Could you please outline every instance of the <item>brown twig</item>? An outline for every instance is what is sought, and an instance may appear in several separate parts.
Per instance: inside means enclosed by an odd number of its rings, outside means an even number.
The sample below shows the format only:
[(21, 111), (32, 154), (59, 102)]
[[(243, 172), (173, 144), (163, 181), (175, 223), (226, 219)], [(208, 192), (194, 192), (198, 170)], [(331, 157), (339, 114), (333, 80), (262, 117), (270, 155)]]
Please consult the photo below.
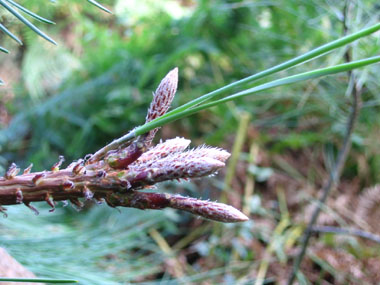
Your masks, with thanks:
[[(138, 191), (159, 182), (176, 179), (186, 179), (207, 176), (215, 173), (224, 166), (230, 154), (222, 149), (207, 147), (201, 147), (191, 150), (186, 150), (191, 141), (181, 138), (177, 138), (165, 141), (149, 149), (157, 129), (155, 129), (137, 139), (129, 145), (125, 145), (125, 141), (119, 139), (114, 141), (123, 143), (112, 143), (101, 149), (88, 159), (81, 159), (72, 163), (65, 169), (59, 170), (64, 160), (62, 156), (50, 171), (36, 172), (31, 172), (31, 165), (19, 176), (20, 169), (13, 163), (4, 177), (0, 179), (0, 211), (5, 213), (4, 205), (13, 205), (23, 203), (36, 213), (39, 212), (29, 203), (44, 201), (54, 210), (56, 201), (68, 201), (80, 208), (82, 204), (79, 199), (89, 200), (93, 199), (97, 201), (104, 200), (111, 206), (132, 207), (142, 209), (162, 209), (168, 207), (182, 210), (217, 221), (226, 222), (236, 222), (249, 220), (246, 216), (234, 208), (224, 204), (174, 195), (155, 193), (146, 193)], [(166, 113), (173, 99), (177, 87), (178, 75), (178, 70), (174, 69), (163, 79), (154, 95), (152, 103), (148, 111), (147, 122)]]

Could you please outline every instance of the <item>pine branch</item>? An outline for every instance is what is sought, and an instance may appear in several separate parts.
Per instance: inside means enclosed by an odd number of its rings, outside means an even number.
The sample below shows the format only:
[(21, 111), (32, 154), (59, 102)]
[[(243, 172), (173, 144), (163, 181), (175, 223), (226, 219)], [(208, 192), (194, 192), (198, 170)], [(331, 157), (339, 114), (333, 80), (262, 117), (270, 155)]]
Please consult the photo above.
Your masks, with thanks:
[[(167, 207), (183, 210), (213, 220), (223, 222), (237, 222), (249, 220), (246, 216), (234, 208), (224, 204), (163, 193), (145, 193), (138, 190), (149, 188), (156, 183), (176, 179), (188, 179), (206, 176), (214, 174), (223, 167), (230, 154), (225, 150), (209, 147), (201, 147), (190, 150), (186, 150), (191, 141), (181, 138), (176, 138), (162, 142), (148, 149), (157, 130), (152, 131), (139, 137), (129, 145), (122, 144), (107, 146), (101, 149), (88, 159), (80, 159), (72, 163), (66, 168), (60, 169), (64, 160), (61, 156), (59, 160), (49, 171), (37, 172), (31, 172), (32, 165), (24, 170), (23, 174), (18, 176), (20, 169), (13, 163), (3, 178), (0, 178), (0, 211), (5, 212), (1, 205), (9, 205), (24, 204), (37, 213), (39, 213), (30, 203), (44, 201), (51, 206), (53, 212), (57, 201), (69, 201), (78, 207), (83, 207), (80, 198), (100, 201), (105, 200), (108, 205), (112, 207), (120, 206), (142, 209), (162, 209)], [(147, 120), (160, 116), (167, 112), (176, 90), (178, 78), (178, 72), (176, 68), (163, 79), (154, 95), (152, 103), (148, 111)]]

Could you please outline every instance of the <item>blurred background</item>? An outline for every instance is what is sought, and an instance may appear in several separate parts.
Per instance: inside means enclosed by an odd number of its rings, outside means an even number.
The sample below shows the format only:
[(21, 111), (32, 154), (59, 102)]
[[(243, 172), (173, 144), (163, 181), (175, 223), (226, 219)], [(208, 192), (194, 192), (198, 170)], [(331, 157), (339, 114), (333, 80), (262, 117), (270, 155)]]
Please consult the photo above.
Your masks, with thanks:
[[(45, 204), (35, 204), (41, 215), (36, 216), (24, 206), (8, 206), (8, 218), (0, 218), (1, 246), (27, 268), (40, 277), (77, 279), (82, 284), (115, 284), (141, 282), (152, 284), (252, 284), (258, 275), (265, 276), (267, 284), (283, 283), (289, 275), (302, 233), (341, 145), (351, 104), (348, 92), (349, 77), (346, 73), (330, 77), (278, 88), (216, 107), (164, 126), (156, 138), (166, 139), (181, 136), (192, 140), (192, 147), (207, 144), (229, 150), (232, 154), (227, 167), (216, 176), (190, 182), (159, 184), (158, 191), (222, 201), (243, 210), (253, 220), (238, 224), (222, 224), (199, 219), (186, 213), (169, 209), (162, 211), (144, 211), (123, 208), (118, 211), (107, 206), (88, 203), (82, 211), (60, 205), (53, 214)], [(102, 0), (102, 4), (114, 12), (110, 15), (83, 1), (66, 0), (46, 1), (29, 0), (19, 2), (33, 12), (55, 21), (57, 25), (35, 24), (59, 43), (55, 46), (40, 38), (0, 8), (1, 21), (25, 43), (21, 47), (2, 34), (0, 44), (12, 53), (0, 55), (0, 76), (7, 84), (0, 87), (0, 175), (13, 161), (23, 168), (33, 162), (35, 171), (47, 170), (64, 154), (66, 163), (90, 153), (144, 122), (153, 91), (167, 72), (179, 66), (179, 88), (173, 105), (178, 106), (208, 92), (301, 54), (315, 47), (344, 35), (343, 15), (345, 7), (349, 5), (346, 24), (350, 33), (379, 21), (380, 4), (375, 0), (350, 1), (332, 0), (232, 1), (181, 0)], [(352, 148), (343, 172), (341, 184), (333, 191), (324, 208), (317, 225), (356, 229), (380, 235), (380, 202), (380, 147), (380, 96), (379, 65), (355, 71), (358, 80), (363, 86), (362, 109), (352, 140)], [(347, 234), (319, 233), (313, 236), (306, 259), (302, 266), (299, 282), (321, 284), (380, 283), (380, 244)], [(344, 62), (346, 48), (342, 48), (328, 55), (281, 73), (277, 77)], [(379, 54), (379, 33), (352, 44), (352, 58), (358, 59)]]

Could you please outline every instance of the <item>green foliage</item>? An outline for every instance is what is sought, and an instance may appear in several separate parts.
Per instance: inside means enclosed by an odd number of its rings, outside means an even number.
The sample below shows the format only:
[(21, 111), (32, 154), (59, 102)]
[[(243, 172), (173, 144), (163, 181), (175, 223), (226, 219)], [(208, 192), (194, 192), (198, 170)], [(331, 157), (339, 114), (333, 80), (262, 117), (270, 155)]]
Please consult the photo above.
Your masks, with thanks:
[[(135, 211), (127, 209), (122, 215), (116, 211), (105, 206), (97, 206), (83, 212), (69, 215), (70, 211), (63, 208), (57, 209), (57, 213), (51, 214), (45, 208), (39, 216), (35, 216), (25, 207), (14, 207), (10, 209), (8, 219), (3, 220), (0, 226), (2, 234), (1, 246), (5, 247), (16, 259), (38, 275), (53, 278), (77, 279), (80, 284), (115, 284), (122, 281), (126, 282), (136, 280), (159, 271), (159, 267), (161, 256), (160, 250), (146, 234), (147, 229), (157, 228), (166, 229), (172, 221), (164, 213)], [(25, 218), (20, 220), (20, 216)]]

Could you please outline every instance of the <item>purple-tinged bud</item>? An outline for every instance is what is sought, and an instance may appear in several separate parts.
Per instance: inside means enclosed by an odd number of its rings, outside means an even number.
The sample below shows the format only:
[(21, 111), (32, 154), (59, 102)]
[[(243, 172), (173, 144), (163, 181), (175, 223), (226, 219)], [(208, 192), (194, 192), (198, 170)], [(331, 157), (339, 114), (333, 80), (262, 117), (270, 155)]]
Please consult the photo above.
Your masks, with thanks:
[(224, 162), (230, 157), (230, 153), (220, 148), (216, 148), (207, 146), (201, 146), (191, 151), (195, 152), (199, 152), (202, 153), (207, 154), (206, 156), (220, 161), (223, 162)]
[(126, 194), (121, 194), (119, 195), (113, 194), (108, 197), (109, 202), (114, 206), (132, 207), (144, 210), (147, 209), (162, 209), (169, 206), (170, 202), (167, 198), (166, 194), (160, 193), (149, 193), (134, 191)]
[(15, 163), (12, 163), (5, 175), (5, 178), (9, 180), (14, 178), (19, 172), (20, 170)]
[(186, 211), (196, 215), (198, 215), (211, 220), (227, 223), (242, 222), (250, 219), (238, 210), (225, 204), (201, 200), (193, 198), (185, 197), (178, 195), (172, 195), (165, 193), (150, 193), (135, 191), (129, 193), (117, 195), (114, 194), (109, 197), (109, 202), (114, 206), (132, 207), (142, 209), (162, 209), (168, 207)]
[[(149, 108), (146, 119), (146, 123), (151, 121), (165, 114), (168, 110), (172, 102), (176, 92), (178, 83), (178, 68), (175, 68), (169, 72), (164, 78), (161, 82), (153, 95), (153, 99)], [(146, 145), (150, 145), (155, 135), (158, 130), (158, 128), (152, 130), (144, 136), (144, 141)]]
[(29, 174), (30, 173), (33, 166), (33, 163), (31, 163), (23, 172), (23, 174)]
[(46, 177), (46, 174), (44, 173), (39, 173), (41, 174), (37, 174), (33, 177), (32, 182), (36, 185), (34, 186), (39, 186), (42, 182), (44, 177)]
[(164, 77), (153, 95), (153, 99), (149, 108), (146, 119), (146, 123), (151, 121), (161, 116), (166, 113), (169, 108), (174, 97), (177, 89), (178, 81), (178, 68), (174, 68)]
[[(227, 159), (229, 154), (226, 151), (214, 148), (208, 148), (203, 147), (180, 153), (175, 153), (158, 160), (146, 163), (131, 166), (132, 173), (136, 173), (141, 175), (145, 173), (150, 173), (150, 175), (146, 181), (147, 185), (153, 182), (157, 182), (174, 179), (200, 177), (214, 174), (221, 168), (225, 166), (224, 160)], [(143, 179), (139, 177), (140, 183), (143, 183)], [(131, 177), (134, 182), (136, 177)]]
[(59, 156), (59, 161), (52, 166), (51, 171), (55, 172), (59, 171), (59, 169), (62, 164), (65, 160), (63, 156)]
[(177, 138), (167, 140), (164, 142), (162, 142), (152, 148), (146, 152), (142, 154), (134, 164), (143, 164), (144, 162), (144, 166), (149, 166), (149, 165), (152, 161), (160, 159), (172, 154), (184, 151), (189, 145), (191, 141), (184, 138), (175, 137)]
[(167, 196), (170, 201), (170, 207), (177, 209), (186, 211), (203, 217), (212, 220), (227, 223), (242, 222), (247, 221), (250, 219), (241, 212), (233, 207), (222, 203), (200, 200), (193, 198), (185, 197), (177, 195), (171, 196), (167, 194)]

